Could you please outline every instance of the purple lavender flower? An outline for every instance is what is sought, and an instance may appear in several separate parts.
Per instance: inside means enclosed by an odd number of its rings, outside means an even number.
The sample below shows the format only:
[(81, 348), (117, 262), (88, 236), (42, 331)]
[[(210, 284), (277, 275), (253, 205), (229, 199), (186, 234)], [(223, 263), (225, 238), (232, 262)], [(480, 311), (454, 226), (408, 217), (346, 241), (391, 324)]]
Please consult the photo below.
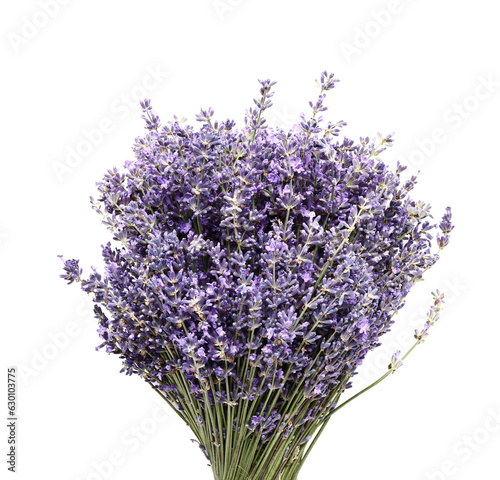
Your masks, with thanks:
[(78, 282), (80, 279), (80, 275), (82, 274), (82, 270), (79, 266), (79, 260), (75, 260), (73, 259), (65, 261), (61, 255), (59, 255), (64, 264), (63, 268), (65, 273), (59, 276), (68, 281), (68, 285), (76, 281)]
[[(147, 132), (133, 146), (135, 160), (125, 164), (124, 171), (110, 170), (98, 184), (99, 197), (91, 204), (116, 241), (102, 247), (105, 269), (82, 280), (78, 260), (65, 260), (63, 278), (69, 282), (80, 281), (84, 291), (93, 295), (102, 349), (121, 357), (124, 373), (141, 375), (192, 428), (218, 479), (264, 478), (269, 464), (263, 461), (265, 448), (276, 448), (269, 461), (279, 462), (275, 473), (293, 479), (307, 454), (304, 446), (318, 428), (326, 422), (368, 352), (380, 345), (380, 338), (389, 331), (413, 284), (437, 261), (439, 252), (448, 242), (452, 227), (449, 207), (439, 225), (431, 224), (430, 206), (408, 196), (417, 179), (402, 180), (403, 166), (392, 172), (378, 157), (393, 142), (392, 134), (372, 139), (363, 136), (359, 143), (337, 137), (345, 122), (322, 124), (326, 92), (334, 88), (338, 80), (324, 71), (318, 82), (320, 93), (309, 116), (304, 114), (291, 131), (268, 128), (263, 114), (272, 104), (274, 81), (260, 80), (260, 96), (246, 114), (244, 128), (237, 130), (233, 121), (216, 122), (213, 109), (202, 109), (196, 119), (202, 124), (198, 130), (176, 118), (163, 125), (147, 100), (141, 102)], [(415, 333), (418, 342), (423, 341), (439, 310), (439, 293), (423, 331)], [(432, 230), (439, 226), (438, 251), (432, 252)], [(399, 353), (391, 359), (391, 372), (401, 365)], [(251, 451), (242, 447), (245, 441), (253, 442)]]

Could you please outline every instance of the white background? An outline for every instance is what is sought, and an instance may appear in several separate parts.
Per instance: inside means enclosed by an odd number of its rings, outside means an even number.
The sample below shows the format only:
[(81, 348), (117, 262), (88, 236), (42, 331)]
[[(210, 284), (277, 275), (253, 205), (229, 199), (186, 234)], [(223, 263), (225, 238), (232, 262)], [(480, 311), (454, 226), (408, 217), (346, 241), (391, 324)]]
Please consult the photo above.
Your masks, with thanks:
[[(399, 158), (413, 172), (420, 170), (420, 180), (413, 196), (432, 204), (437, 218), (448, 205), (452, 206), (456, 228), (440, 262), (411, 293), (394, 329), (378, 351), (372, 352), (358, 378), (357, 389), (384, 371), (394, 349), (407, 350), (413, 330), (422, 325), (432, 289), (444, 290), (449, 303), (427, 341), (409, 357), (400, 371), (335, 415), (304, 467), (300, 479), (374, 479), (395, 480), (500, 479), (500, 423), (498, 277), (498, 219), (500, 78), (498, 13), (492, 0), (267, 1), (261, 0), (132, 1), (62, 0), (1, 2), (1, 134), (2, 144), (0, 237), (2, 333), (2, 364), (19, 366), (18, 480), (167, 479), (210, 479), (212, 474), (186, 426), (160, 408), (154, 392), (140, 379), (119, 374), (120, 360), (93, 349), (99, 342), (85, 293), (58, 278), (62, 266), (57, 254), (78, 258), (87, 274), (91, 265), (100, 266), (100, 245), (110, 238), (87, 201), (105, 170), (131, 159), (133, 139), (144, 132), (137, 97), (147, 96), (164, 122), (176, 114), (192, 122), (200, 107), (213, 106), (219, 119), (233, 118), (242, 126), (244, 112), (258, 93), (257, 78), (271, 78), (278, 81), (269, 123), (289, 128), (317, 95), (314, 81), (322, 70), (333, 71), (341, 81), (329, 96), (327, 118), (349, 122), (344, 134), (355, 138), (396, 131), (396, 145), (382, 156), (392, 166)], [(3, 427), (0, 440), (5, 459), (7, 429)], [(6, 412), (6, 390), (2, 387), (2, 412)], [(80, 152), (79, 158), (68, 156), (72, 149)], [(2, 459), (1, 478), (7, 467)]]

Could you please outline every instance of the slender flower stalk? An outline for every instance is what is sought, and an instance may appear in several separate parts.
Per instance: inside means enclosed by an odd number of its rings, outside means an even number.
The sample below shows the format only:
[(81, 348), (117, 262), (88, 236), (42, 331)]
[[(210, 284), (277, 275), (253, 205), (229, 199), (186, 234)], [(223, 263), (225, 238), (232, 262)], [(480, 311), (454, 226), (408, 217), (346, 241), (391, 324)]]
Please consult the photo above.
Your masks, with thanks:
[[(294, 480), (332, 415), (396, 371), (411, 351), (427, 337), (429, 328), (437, 321), (444, 297), (437, 291), (424, 328), (415, 333), (416, 343), (406, 354), (394, 353), (387, 372), (371, 385), (339, 404), (367, 353), (380, 345), (381, 337), (389, 331), (413, 284), (437, 261), (453, 229), (449, 207), (438, 225), (431, 223), (430, 205), (409, 198), (417, 178), (401, 179), (405, 167), (399, 164), (394, 173), (378, 158), (393, 143), (392, 134), (355, 141), (337, 138), (345, 122), (324, 123), (325, 96), (339, 81), (324, 71), (318, 81), (320, 92), (316, 101), (310, 101), (311, 116), (303, 115), (291, 131), (267, 128), (264, 114), (271, 105), (275, 81), (260, 80), (260, 96), (247, 113), (243, 129), (237, 129), (233, 121), (216, 122), (212, 108), (203, 109), (196, 118), (202, 125), (197, 130), (176, 117), (163, 125), (147, 100), (141, 102), (147, 132), (133, 145), (134, 160), (126, 162), (123, 172), (112, 168), (98, 184), (99, 196), (90, 203), (112, 234), (114, 243), (103, 245), (104, 273), (93, 272), (84, 279), (78, 260), (65, 260), (63, 278), (69, 283), (80, 282), (82, 289), (93, 297), (100, 338), (107, 353), (120, 355), (126, 375), (140, 374), (192, 430), (195, 442), (208, 460), (216, 480)], [(438, 229), (436, 250), (432, 250), (433, 230)]]

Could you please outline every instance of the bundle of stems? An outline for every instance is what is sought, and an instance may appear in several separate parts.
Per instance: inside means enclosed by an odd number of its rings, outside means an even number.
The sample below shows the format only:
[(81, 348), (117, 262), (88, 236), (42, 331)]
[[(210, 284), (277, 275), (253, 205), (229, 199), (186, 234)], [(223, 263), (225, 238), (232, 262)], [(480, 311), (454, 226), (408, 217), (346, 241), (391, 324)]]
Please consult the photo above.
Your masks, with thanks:
[[(449, 207), (438, 224), (430, 223), (430, 206), (409, 196), (417, 178), (401, 179), (405, 167), (398, 163), (394, 172), (378, 157), (392, 142), (392, 135), (361, 138), (358, 145), (349, 139), (337, 140), (345, 121), (324, 124), (325, 95), (338, 81), (325, 71), (318, 81), (320, 92), (308, 119), (304, 114), (291, 130), (267, 128), (264, 112), (272, 106), (274, 81), (260, 80), (260, 96), (246, 114), (244, 128), (236, 129), (234, 121), (214, 122), (212, 109), (202, 109), (196, 119), (203, 124), (198, 131), (177, 117), (163, 125), (147, 100), (141, 102), (147, 133), (134, 142), (134, 161), (126, 161), (124, 173), (112, 168), (98, 184), (99, 198), (90, 202), (112, 234), (114, 243), (103, 244), (104, 275), (93, 268), (89, 278), (83, 278), (78, 259), (64, 260), (64, 280), (81, 283), (82, 290), (93, 296), (99, 334), (108, 353), (121, 356), (124, 373), (141, 375), (191, 429), (217, 480), (294, 480), (333, 413), (398, 369), (404, 358), (396, 351), (385, 374), (371, 386), (339, 403), (368, 352), (378, 347), (382, 336), (389, 331), (412, 286), (435, 264), (453, 229)], [(414, 333), (417, 346), (438, 317), (444, 297), (437, 291), (424, 328)], [(437, 252), (430, 249), (436, 227)]]

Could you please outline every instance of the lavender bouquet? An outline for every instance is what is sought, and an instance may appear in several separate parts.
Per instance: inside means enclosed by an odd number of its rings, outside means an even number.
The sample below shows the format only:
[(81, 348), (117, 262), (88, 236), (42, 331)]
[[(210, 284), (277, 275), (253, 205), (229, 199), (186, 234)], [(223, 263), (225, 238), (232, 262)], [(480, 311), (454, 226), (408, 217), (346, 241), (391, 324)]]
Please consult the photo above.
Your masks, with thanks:
[[(63, 279), (81, 282), (82, 290), (93, 295), (99, 335), (107, 352), (121, 356), (124, 373), (141, 375), (192, 430), (197, 442), (211, 465), (215, 480), (294, 480), (332, 414), (396, 370), (406, 356), (396, 352), (382, 378), (342, 403), (338, 403), (368, 352), (380, 345), (380, 337), (388, 332), (412, 285), (437, 261), (440, 250), (447, 245), (452, 227), (449, 207), (438, 225), (430, 223), (430, 206), (408, 196), (417, 179), (401, 180), (402, 165), (392, 172), (378, 157), (392, 142), (392, 135), (359, 141), (336, 139), (345, 122), (325, 123), (322, 117), (325, 95), (338, 81), (324, 71), (318, 81), (320, 93), (316, 102), (309, 102), (312, 112), (289, 131), (267, 128), (263, 114), (271, 105), (273, 81), (260, 81), (260, 96), (246, 115), (244, 128), (236, 129), (234, 121), (214, 122), (212, 109), (200, 110), (198, 130), (176, 117), (162, 126), (147, 100), (141, 103), (148, 132), (133, 145), (135, 160), (126, 162), (123, 174), (113, 168), (98, 185), (100, 197), (90, 203), (113, 234), (114, 247), (108, 242), (102, 249), (106, 269), (102, 275), (95, 270), (84, 280), (77, 260), (65, 260)], [(423, 341), (439, 313), (444, 296), (436, 291), (425, 327), (415, 333), (415, 346)], [(432, 229), (439, 227), (435, 252), (431, 247)]]

